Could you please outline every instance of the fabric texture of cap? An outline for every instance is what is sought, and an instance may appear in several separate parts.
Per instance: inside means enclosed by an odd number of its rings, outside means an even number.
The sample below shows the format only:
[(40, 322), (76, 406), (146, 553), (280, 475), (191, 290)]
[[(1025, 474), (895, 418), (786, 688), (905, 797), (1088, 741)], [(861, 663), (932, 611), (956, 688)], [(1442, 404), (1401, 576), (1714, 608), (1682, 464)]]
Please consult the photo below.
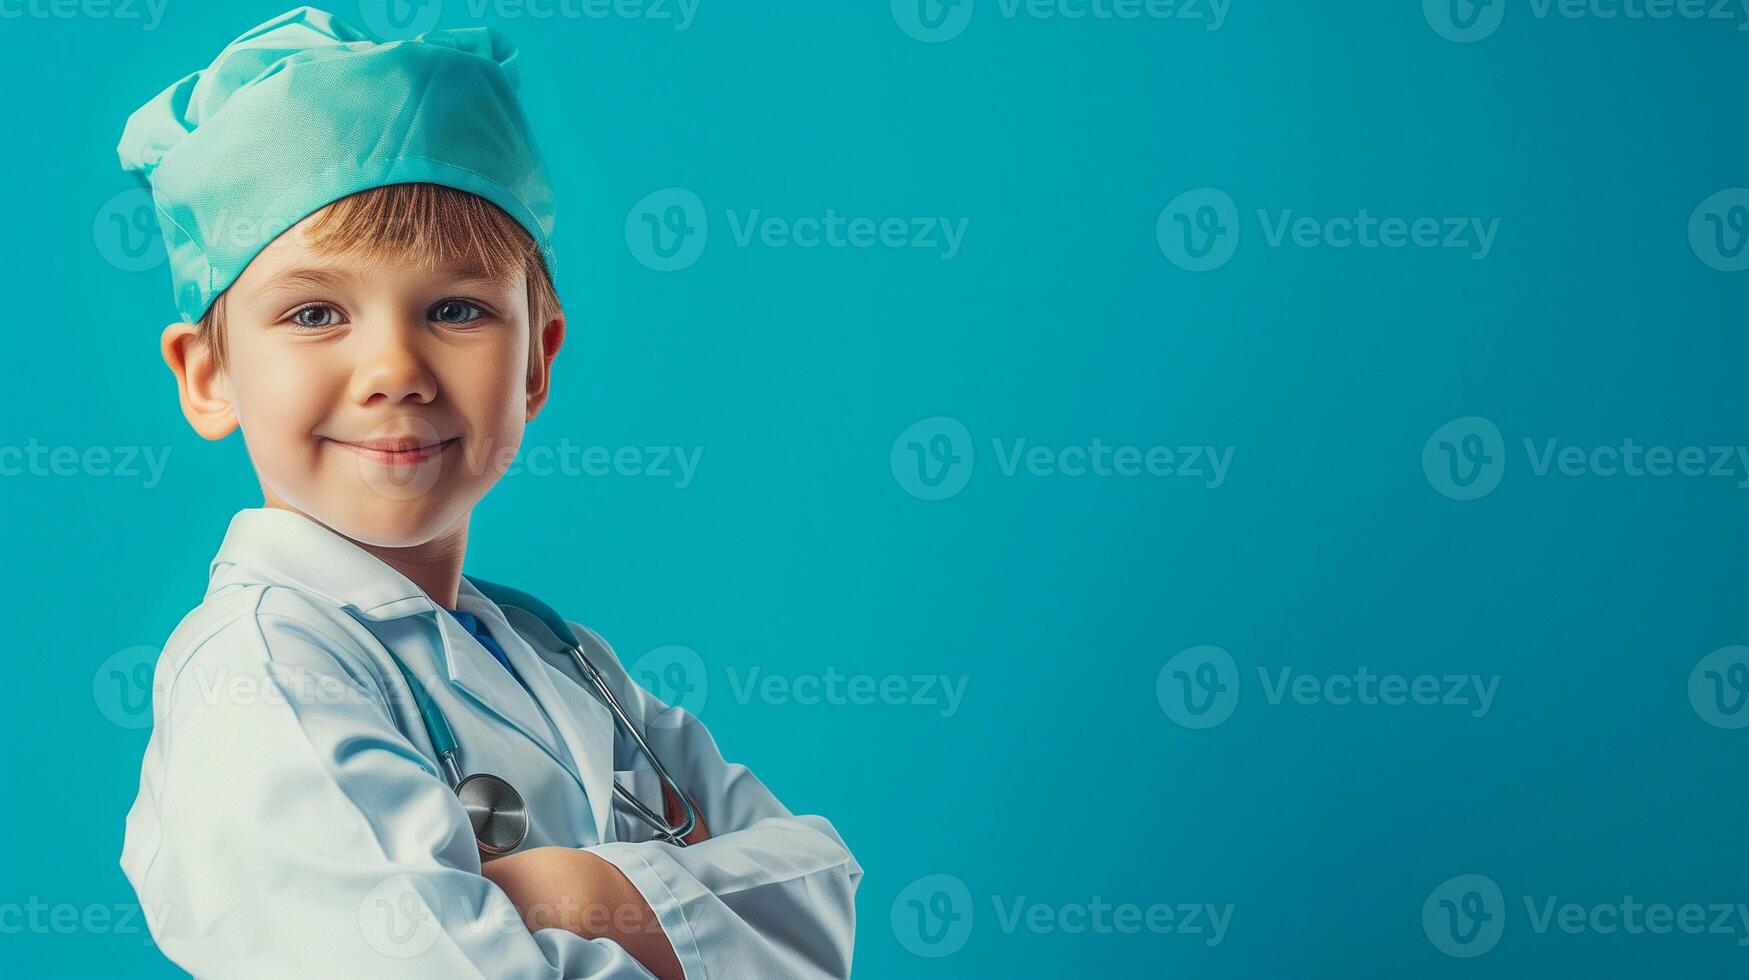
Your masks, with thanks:
[(380, 42), (325, 11), (303, 6), (279, 15), (234, 39), (208, 67), (181, 78), (129, 116), (117, 149), (123, 170), (136, 173), (150, 189), (168, 253), (178, 311), (186, 322), (196, 322), (264, 247), (291, 225), (335, 200), (376, 186), (426, 181), (470, 192), (491, 201), (522, 225), (537, 243), (551, 273), (556, 273), (551, 241), (556, 208), (550, 182), (516, 94), (520, 81), (516, 50), (499, 32), (487, 27), (430, 30), (409, 40)]

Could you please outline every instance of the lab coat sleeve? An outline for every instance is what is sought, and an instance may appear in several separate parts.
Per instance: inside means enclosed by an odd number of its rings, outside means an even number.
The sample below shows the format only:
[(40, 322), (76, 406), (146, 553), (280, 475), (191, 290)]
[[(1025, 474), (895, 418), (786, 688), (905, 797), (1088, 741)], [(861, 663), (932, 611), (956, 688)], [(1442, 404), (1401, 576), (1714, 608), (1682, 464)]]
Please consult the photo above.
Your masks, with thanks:
[[(586, 848), (611, 862), (626, 875), (651, 906), (677, 954), (688, 980), (735, 980), (779, 977), (794, 980), (849, 977), (855, 933), (854, 895), (863, 871), (833, 826), (822, 816), (792, 814), (745, 766), (725, 761), (708, 729), (682, 708), (666, 705), (632, 680), (606, 643), (591, 630), (570, 623), (591, 658), (682, 788), (696, 803), (710, 831), (710, 839), (683, 849), (657, 841), (611, 842)], [(660, 807), (655, 791), (645, 802)], [(647, 766), (641, 757), (624, 761)]]
[(155, 731), (148, 746), (139, 797), (129, 814), (122, 860), (160, 950), (184, 969), (200, 977), (336, 977), (651, 978), (618, 944), (550, 927), (530, 934), (510, 899), (482, 874), (466, 812), (436, 770), (392, 722), (391, 710), (415, 711), (410, 698), (392, 709), (378, 665), (330, 624), (263, 611), (258, 598), (254, 609), (214, 631), (186, 656), (161, 658), (155, 693)]

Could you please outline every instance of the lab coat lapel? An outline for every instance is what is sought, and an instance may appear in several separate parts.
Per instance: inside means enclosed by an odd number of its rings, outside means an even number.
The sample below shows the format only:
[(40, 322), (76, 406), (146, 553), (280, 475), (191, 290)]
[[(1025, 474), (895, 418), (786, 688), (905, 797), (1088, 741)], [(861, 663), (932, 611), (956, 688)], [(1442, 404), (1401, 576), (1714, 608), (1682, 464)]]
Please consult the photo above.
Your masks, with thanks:
[[(344, 608), (392, 641), (413, 635), (428, 636), (422, 613), (434, 616), (442, 665), (451, 686), (531, 739), (578, 780), (588, 798), (599, 842), (608, 840), (612, 825), (614, 723), (612, 714), (590, 693), (580, 672), (537, 616), (517, 610), (504, 612), (464, 578), (459, 586), (458, 609), (480, 615), (543, 707), (564, 744), (562, 750), (518, 684), (470, 634), (410, 580), (351, 541), (302, 514), (278, 508), (244, 508), (234, 516), (210, 570), (209, 592), (221, 586), (221, 572), (236, 565), (243, 571), (222, 581), (245, 580), (288, 587), (322, 597)], [(460, 748), (467, 767), (465, 742)]]
[[(466, 643), (478, 646), (478, 642), (447, 612), (439, 610), (436, 614), (442, 641), (442, 652), (451, 684), (531, 739), (564, 768), (570, 768), (559, 745), (554, 742), (547, 725), (517, 681), (483, 648), (461, 650)], [(508, 649), (509, 645), (503, 642), (502, 633), (488, 625), (488, 630)], [(517, 669), (522, 671), (522, 663), (516, 663)], [(464, 769), (467, 763), (463, 746)]]
[(518, 609), (507, 609), (494, 604), (463, 578), (459, 603), (467, 611), (486, 617), (494, 636), (502, 636), (491, 624), (504, 621), (510, 628), (511, 642), (500, 642), (518, 672), (527, 680), (566, 745), (586, 793), (599, 843), (611, 840), (615, 724), (613, 714), (592, 694), (579, 670), (538, 617)]
[(598, 842), (610, 841), (613, 791), (613, 764), (615, 728), (612, 713), (582, 687), (583, 680), (573, 680), (570, 674), (557, 672), (543, 656), (531, 682), (549, 711), (577, 763), (585, 788), (596, 827)]

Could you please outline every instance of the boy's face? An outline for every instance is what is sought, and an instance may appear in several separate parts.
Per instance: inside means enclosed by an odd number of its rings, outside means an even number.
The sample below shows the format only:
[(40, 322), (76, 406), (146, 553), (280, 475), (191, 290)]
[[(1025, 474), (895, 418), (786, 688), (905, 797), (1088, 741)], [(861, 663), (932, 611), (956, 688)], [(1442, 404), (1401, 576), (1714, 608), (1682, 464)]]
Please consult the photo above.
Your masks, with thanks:
[(549, 326), (544, 362), (531, 380), (529, 311), (524, 277), (496, 281), (460, 267), (428, 273), (405, 261), (370, 263), (321, 255), (307, 248), (302, 232), (308, 217), (266, 247), (226, 292), (227, 371), (212, 378), (216, 401), (228, 402), (260, 479), (267, 504), (299, 511), (357, 541), (387, 547), (412, 547), (465, 528), (468, 513), (509, 466), (525, 428), (544, 402), (551, 359), (562, 336), (562, 320)]

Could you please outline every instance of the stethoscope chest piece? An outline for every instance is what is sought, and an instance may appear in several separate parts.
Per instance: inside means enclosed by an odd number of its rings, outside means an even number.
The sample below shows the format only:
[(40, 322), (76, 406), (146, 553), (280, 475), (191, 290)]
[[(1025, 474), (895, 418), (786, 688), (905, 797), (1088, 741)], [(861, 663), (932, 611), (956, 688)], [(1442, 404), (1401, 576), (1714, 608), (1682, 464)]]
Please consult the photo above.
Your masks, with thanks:
[[(413, 694), (442, 773), (456, 793), (470, 821), (480, 851), (497, 857), (515, 850), (526, 839), (530, 823), (526, 803), (516, 789), (499, 776), (481, 772), (463, 776), (460, 763), (460, 751), (452, 728), (424, 686), (392, 650), (388, 651)], [(697, 810), (632, 721), (598, 669), (586, 658), (568, 623), (553, 610), (530, 595), (477, 579), (468, 579), (485, 596), (501, 606), (521, 607), (532, 612), (566, 647), (586, 682), (614, 717), (616, 726), (625, 731), (647, 758), (668, 793), (679, 802), (683, 817), (678, 824), (669, 824), (664, 813), (657, 813), (617, 781), (612, 789), (653, 832), (656, 838), (682, 848), (699, 820)]]
[(465, 777), (454, 789), (469, 818), (479, 849), (489, 854), (500, 855), (514, 851), (525, 839), (529, 828), (529, 818), (523, 798), (506, 780), (488, 773), (475, 773)]

